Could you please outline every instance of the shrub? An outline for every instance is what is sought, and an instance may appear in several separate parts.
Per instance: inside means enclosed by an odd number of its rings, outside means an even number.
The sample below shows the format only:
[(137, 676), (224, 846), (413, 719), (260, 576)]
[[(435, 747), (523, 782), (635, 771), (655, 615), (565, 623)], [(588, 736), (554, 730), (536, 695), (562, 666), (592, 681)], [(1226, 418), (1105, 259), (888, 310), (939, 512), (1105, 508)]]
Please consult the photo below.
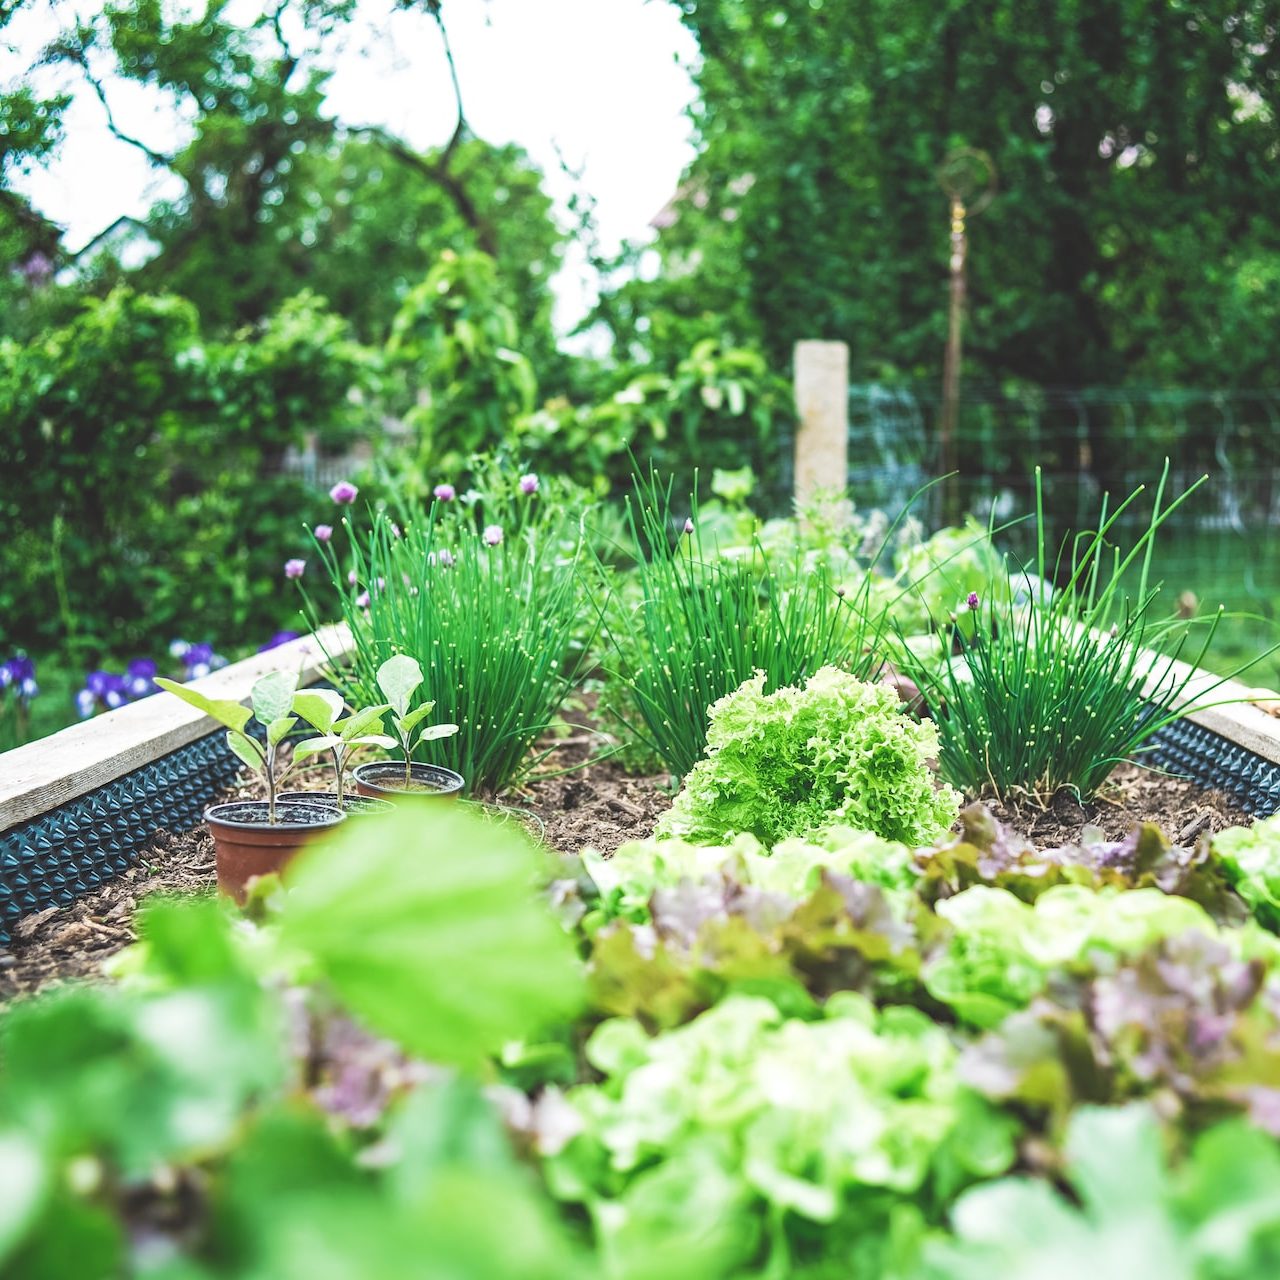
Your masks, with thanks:
[(864, 682), (850, 674), (828, 666), (815, 673), (802, 689), (788, 686), (766, 695), (762, 672), (711, 707), (707, 757), (695, 766), (659, 831), (715, 844), (745, 831), (770, 844), (838, 822), (870, 831), (882, 838), (910, 844), (928, 843), (946, 830), (958, 814), (959, 796), (948, 787), (936, 788), (926, 762), (938, 752), (934, 726), (909, 719), (892, 689)]

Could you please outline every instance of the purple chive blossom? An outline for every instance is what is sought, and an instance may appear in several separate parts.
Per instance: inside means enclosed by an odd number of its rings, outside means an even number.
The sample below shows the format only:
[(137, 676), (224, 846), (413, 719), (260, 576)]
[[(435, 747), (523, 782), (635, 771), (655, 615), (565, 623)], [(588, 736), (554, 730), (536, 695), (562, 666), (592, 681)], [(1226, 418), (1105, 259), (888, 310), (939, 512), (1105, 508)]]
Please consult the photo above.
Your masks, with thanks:
[(348, 505), (354, 502), (358, 494), (358, 488), (350, 482), (345, 480), (337, 483), (331, 488), (329, 496), (335, 503)]
[(358, 608), (364, 609), (368, 609), (370, 602), (370, 596), (368, 591), (362, 591), (356, 598), (355, 603)]
[(536, 474), (530, 473), (521, 476), (519, 480), (519, 487), (522, 493), (526, 495), (531, 495), (539, 491), (539, 479)]
[(306, 561), (302, 559), (294, 558), (287, 561), (284, 566), (284, 574), (287, 579), (295, 580), (299, 579), (303, 576), (306, 566)]
[(347, 580), (350, 585), (356, 585), (358, 580), (358, 576), (355, 568), (348, 571)]
[(321, 524), (314, 527), (313, 531), (313, 535), (318, 542), (323, 543), (328, 543), (331, 539), (333, 534), (333, 530), (332, 526), (325, 524)]
[(395, 538), (402, 538), (402, 532), (399, 526), (394, 522), (390, 522), (389, 526), (392, 533)]
[(683, 532), (687, 535), (692, 535), (695, 527), (691, 517), (687, 517), (683, 527)]
[(495, 547), (502, 543), (503, 539), (503, 532), (500, 526), (494, 525), (489, 525), (484, 530), (482, 536), (484, 543), (489, 546)]
[(975, 611), (979, 608), (980, 600), (978, 593), (972, 590), (967, 597), (966, 603), (970, 611)]
[(440, 501), (450, 501), (456, 498), (456, 491), (453, 485), (446, 483), (441, 483), (433, 488), (433, 494), (434, 498)]
[(434, 566), (437, 564), (444, 568), (452, 567), (455, 562), (455, 558), (449, 550), (442, 549), (438, 552), (433, 551), (428, 553), (427, 560), (428, 564)]

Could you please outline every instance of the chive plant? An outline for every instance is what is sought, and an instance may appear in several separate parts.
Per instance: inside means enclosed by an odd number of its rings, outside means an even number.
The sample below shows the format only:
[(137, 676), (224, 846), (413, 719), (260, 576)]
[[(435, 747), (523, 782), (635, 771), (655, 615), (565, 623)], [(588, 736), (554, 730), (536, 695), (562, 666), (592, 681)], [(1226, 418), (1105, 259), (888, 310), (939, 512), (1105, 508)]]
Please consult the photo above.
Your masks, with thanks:
[[(1212, 641), (1222, 612), (1209, 623), (1201, 643), (1191, 643), (1191, 622), (1153, 616), (1152, 560), (1157, 531), (1205, 478), (1165, 505), (1169, 468), (1166, 460), (1149, 518), (1127, 552), (1107, 537), (1145, 490), (1143, 485), (1111, 511), (1104, 496), (1097, 529), (1064, 538), (1052, 561), (1044, 515), (1041, 473), (1036, 469), (1035, 574), (1006, 560), (1009, 589), (969, 600), (969, 613), (951, 625), (941, 667), (905, 655), (905, 669), (918, 686), (941, 734), (940, 768), (945, 779), (969, 794), (1044, 801), (1064, 787), (1085, 799), (1093, 795), (1118, 763), (1136, 758), (1155, 734), (1188, 711), (1187, 688)], [(1228, 679), (1226, 675), (1200, 690), (1196, 705)], [(1185, 653), (1190, 669), (1176, 666)]]
[(366, 534), (350, 539), (349, 568), (330, 544), (316, 544), (340, 595), (354, 645), (348, 665), (335, 672), (335, 681), (354, 704), (382, 701), (376, 675), (388, 658), (402, 653), (417, 660), (424, 677), (415, 702), (434, 702), (435, 716), (459, 725), (457, 735), (418, 745), (414, 756), (459, 772), (472, 792), (497, 793), (511, 784), (526, 768), (534, 741), (550, 724), (575, 679), (583, 648), (575, 642), (579, 620), (581, 538), (575, 513), (545, 510), (510, 532), (496, 523), (479, 528), (461, 502), (437, 500), (420, 520), (400, 529), (387, 515), (376, 513)]
[(801, 683), (823, 666), (836, 665), (864, 679), (873, 677), (883, 664), (889, 604), (873, 605), (870, 573), (851, 591), (841, 593), (820, 573), (805, 573), (798, 561), (777, 574), (757, 540), (747, 554), (723, 559), (715, 547), (702, 545), (695, 492), (688, 518), (673, 512), (673, 481), (661, 482), (652, 471), (646, 479), (637, 478), (625, 512), (630, 540), (641, 549), (631, 583), (612, 593), (601, 613), (602, 629), (613, 654), (609, 678), (620, 683), (625, 697), (610, 702), (625, 727), (677, 777), (683, 777), (706, 752), (709, 706), (763, 670), (766, 692)]

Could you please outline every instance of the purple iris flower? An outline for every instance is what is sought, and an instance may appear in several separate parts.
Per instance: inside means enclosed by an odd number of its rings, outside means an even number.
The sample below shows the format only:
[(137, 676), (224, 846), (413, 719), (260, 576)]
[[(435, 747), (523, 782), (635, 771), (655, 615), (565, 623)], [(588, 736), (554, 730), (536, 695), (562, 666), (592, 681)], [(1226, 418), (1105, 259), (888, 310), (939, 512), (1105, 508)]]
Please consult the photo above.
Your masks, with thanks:
[(519, 487), (522, 493), (526, 495), (531, 495), (537, 492), (539, 488), (539, 479), (536, 474), (530, 473), (521, 476), (519, 480)]
[(337, 483), (331, 488), (329, 496), (335, 503), (348, 505), (354, 502), (358, 494), (358, 488), (350, 482), (345, 480)]
[(433, 495), (437, 500), (444, 501), (452, 501), (456, 496), (456, 491), (453, 485), (446, 483), (436, 485), (433, 491)]
[(299, 638), (299, 632), (288, 630), (277, 631), (265, 644), (259, 648), (258, 652), (265, 652), (290, 642)]
[(325, 524), (319, 524), (313, 528), (313, 535), (318, 542), (325, 543), (330, 541), (333, 534), (333, 530), (332, 526)]
[(154, 680), (158, 667), (153, 660), (145, 658), (130, 660), (127, 666), (124, 679), (127, 693), (130, 699), (135, 700), (149, 696), (157, 691)]

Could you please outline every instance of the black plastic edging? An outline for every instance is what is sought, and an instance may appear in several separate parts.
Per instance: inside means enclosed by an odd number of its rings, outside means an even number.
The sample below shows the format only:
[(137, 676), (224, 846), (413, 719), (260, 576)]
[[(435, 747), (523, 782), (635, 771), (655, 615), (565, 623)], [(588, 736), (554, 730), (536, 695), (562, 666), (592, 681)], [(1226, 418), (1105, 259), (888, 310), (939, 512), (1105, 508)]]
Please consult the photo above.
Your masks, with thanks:
[(191, 829), (201, 821), (204, 809), (235, 780), (242, 765), (226, 745), (226, 733), (219, 731), (164, 756), (51, 811), (0, 834), (0, 944), (8, 944), (14, 924), (24, 915), (52, 906), (64, 906), (131, 866), (160, 828), (176, 833)]

